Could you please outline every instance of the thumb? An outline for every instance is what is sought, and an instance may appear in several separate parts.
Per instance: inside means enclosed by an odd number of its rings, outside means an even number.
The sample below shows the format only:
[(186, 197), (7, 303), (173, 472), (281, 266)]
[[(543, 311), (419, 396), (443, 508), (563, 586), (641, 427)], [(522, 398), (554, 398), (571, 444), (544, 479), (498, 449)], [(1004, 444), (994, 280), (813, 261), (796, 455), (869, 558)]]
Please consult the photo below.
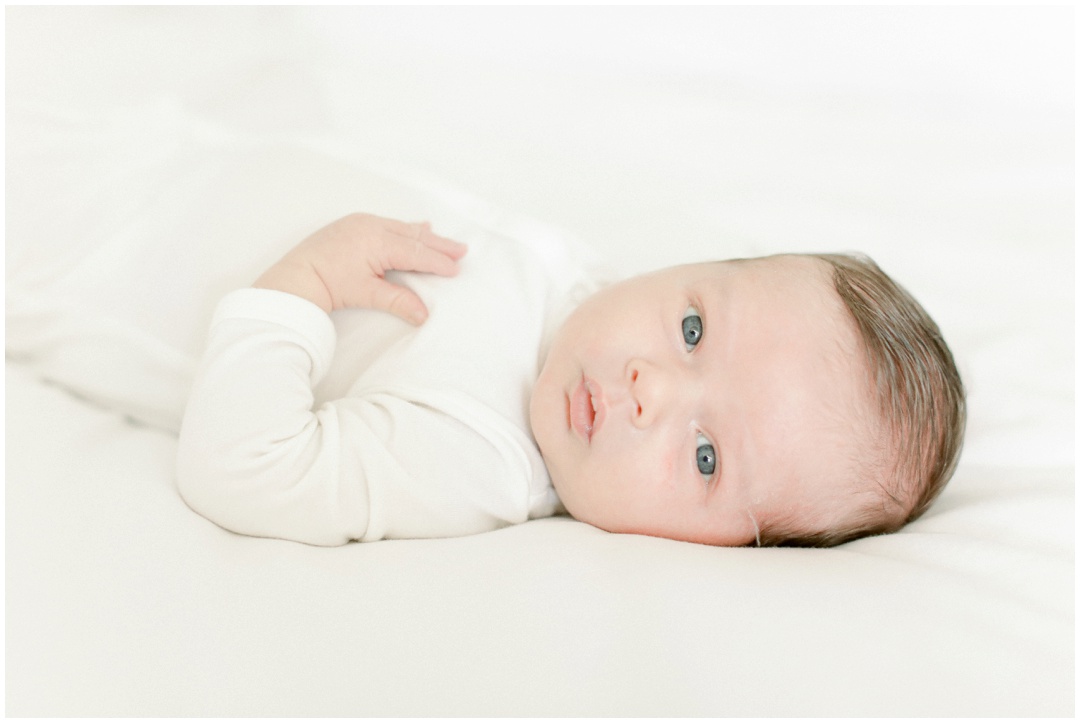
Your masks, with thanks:
[(405, 287), (382, 280), (373, 280), (371, 291), (370, 307), (388, 312), (416, 326), (422, 324), (428, 317), (427, 307), (413, 291)]

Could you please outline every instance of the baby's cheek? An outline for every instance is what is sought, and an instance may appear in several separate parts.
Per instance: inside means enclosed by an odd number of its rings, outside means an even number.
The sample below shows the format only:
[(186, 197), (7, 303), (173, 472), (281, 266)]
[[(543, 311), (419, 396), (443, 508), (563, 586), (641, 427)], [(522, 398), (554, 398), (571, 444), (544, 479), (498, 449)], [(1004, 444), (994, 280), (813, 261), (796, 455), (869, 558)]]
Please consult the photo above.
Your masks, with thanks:
[(620, 468), (621, 486), (640, 495), (657, 494), (673, 486), (676, 467), (676, 454), (672, 451), (674, 444), (664, 435), (656, 433), (629, 439), (620, 457)]

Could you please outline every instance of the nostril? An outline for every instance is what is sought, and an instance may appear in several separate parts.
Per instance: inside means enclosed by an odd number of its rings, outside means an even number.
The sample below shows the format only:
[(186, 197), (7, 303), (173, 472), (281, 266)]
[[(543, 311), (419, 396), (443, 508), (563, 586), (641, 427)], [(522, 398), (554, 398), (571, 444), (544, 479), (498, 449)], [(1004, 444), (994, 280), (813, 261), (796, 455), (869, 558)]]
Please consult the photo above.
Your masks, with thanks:
[(638, 370), (634, 369), (631, 374), (631, 381), (636, 382), (638, 377)]
[(642, 408), (640, 404), (639, 403), (636, 407), (636, 415), (640, 417), (642, 413)]

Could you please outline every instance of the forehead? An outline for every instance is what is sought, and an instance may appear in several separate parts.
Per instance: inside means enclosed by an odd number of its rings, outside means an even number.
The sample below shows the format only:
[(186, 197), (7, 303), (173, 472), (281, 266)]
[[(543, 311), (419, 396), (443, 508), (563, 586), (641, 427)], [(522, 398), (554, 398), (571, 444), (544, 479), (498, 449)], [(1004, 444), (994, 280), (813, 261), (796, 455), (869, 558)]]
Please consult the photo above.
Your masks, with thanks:
[(811, 300), (816, 306), (827, 305), (839, 308), (839, 298), (835, 293), (831, 279), (830, 266), (822, 260), (807, 256), (789, 255), (777, 255), (764, 257), (692, 264), (672, 269), (680, 271), (685, 279), (700, 283), (713, 283), (715, 291), (728, 295), (753, 299), (759, 297), (759, 301), (772, 300), (781, 306), (793, 302), (797, 305)]
[(846, 515), (857, 500), (852, 496), (861, 459), (866, 458), (871, 435), (868, 412), (870, 398), (866, 363), (855, 323), (833, 287), (829, 264), (817, 259), (792, 255), (721, 263), (689, 270), (698, 277), (694, 285), (706, 285), (713, 318), (716, 372), (729, 395), (720, 423), (738, 420), (738, 427), (727, 426), (731, 472), (760, 517), (779, 516), (813, 527), (822, 518)]
[(788, 348), (803, 347), (821, 352), (838, 351), (848, 355), (855, 349), (857, 329), (833, 286), (829, 264), (811, 257), (785, 255), (689, 265), (672, 269), (672, 279), (701, 294), (713, 315), (713, 321), (726, 329), (745, 334), (744, 341), (781, 343)]

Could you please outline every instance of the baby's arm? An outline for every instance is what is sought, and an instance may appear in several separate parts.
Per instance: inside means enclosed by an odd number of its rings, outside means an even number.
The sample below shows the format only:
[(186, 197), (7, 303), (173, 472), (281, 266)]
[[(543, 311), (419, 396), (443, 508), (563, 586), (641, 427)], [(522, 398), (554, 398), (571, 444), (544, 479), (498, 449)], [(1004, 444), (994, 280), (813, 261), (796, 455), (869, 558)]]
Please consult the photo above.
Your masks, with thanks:
[(303, 241), (255, 281), (256, 288), (238, 290), (222, 299), (210, 331), (207, 349), (193, 385), (180, 436), (176, 483), (189, 506), (223, 527), (244, 534), (282, 538), (323, 545), (339, 544), (364, 536), (368, 523), (367, 467), (379, 459), (364, 459), (357, 449), (375, 438), (363, 420), (332, 402), (313, 411), (313, 389), (327, 371), (334, 351), (335, 335), (328, 311), (360, 306), (386, 310), (408, 319), (424, 319), (427, 310), (413, 292), (384, 280), (383, 275), (391, 269), (427, 271), (452, 276), (466, 247), (431, 233), (427, 224), (407, 224), (371, 216), (355, 215), (336, 221)]

